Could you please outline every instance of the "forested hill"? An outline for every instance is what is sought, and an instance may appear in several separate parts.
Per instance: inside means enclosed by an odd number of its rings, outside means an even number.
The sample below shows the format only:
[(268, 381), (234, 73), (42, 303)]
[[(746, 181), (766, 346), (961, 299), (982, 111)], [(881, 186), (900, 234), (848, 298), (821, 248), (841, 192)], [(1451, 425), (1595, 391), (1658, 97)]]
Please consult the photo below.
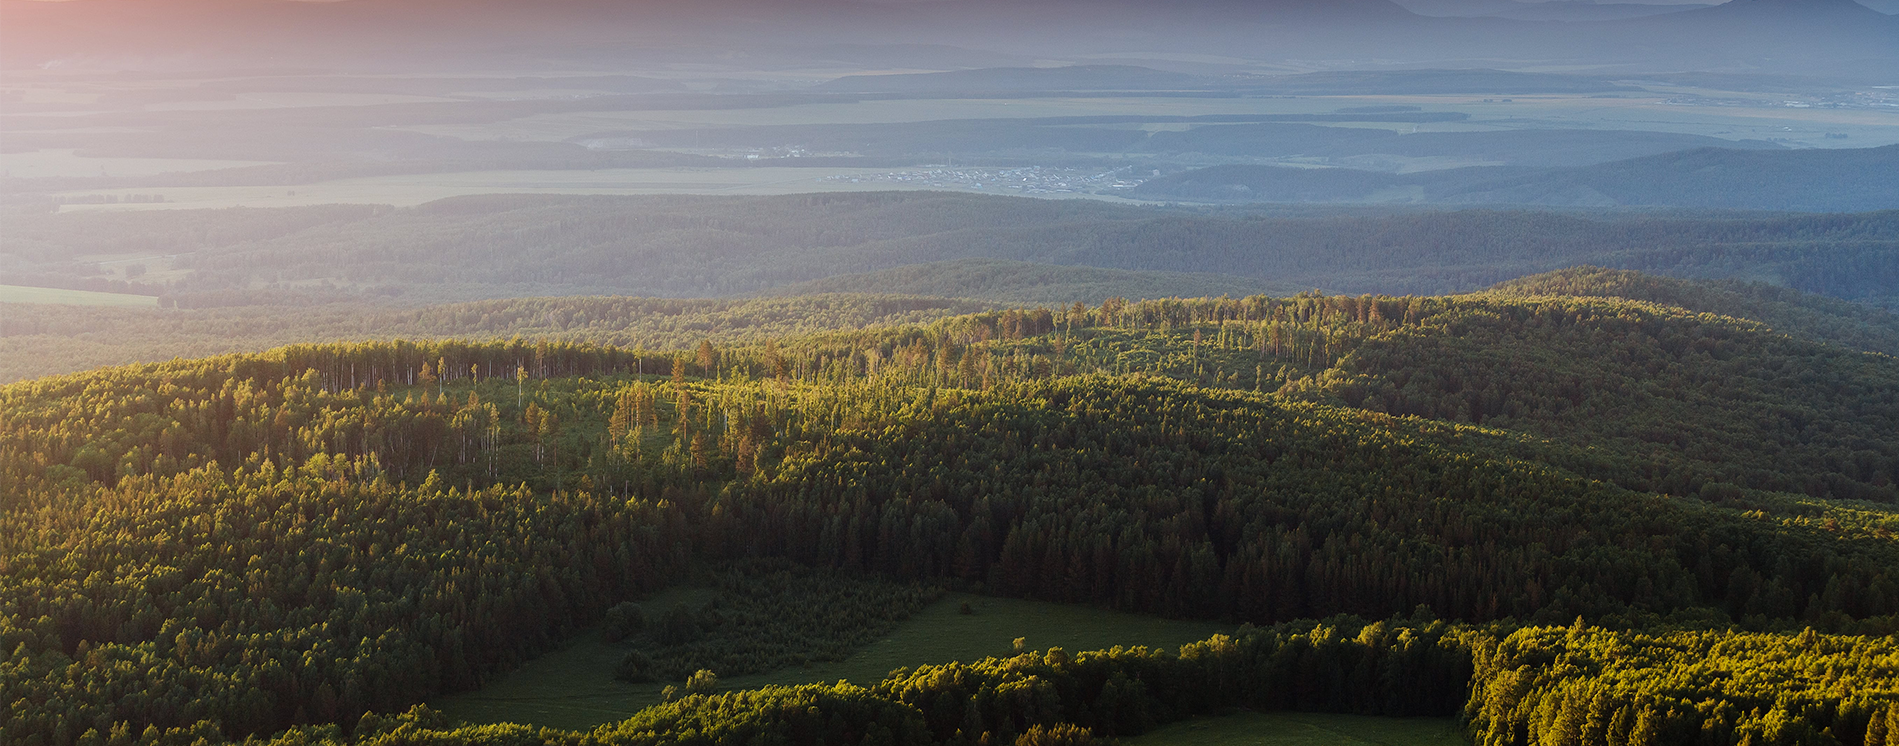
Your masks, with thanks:
[(133, 362), (264, 350), (294, 343), (450, 338), (463, 340), (552, 339), (664, 350), (687, 349), (707, 341), (720, 345), (761, 344), (767, 339), (833, 330), (920, 323), (1000, 307), (998, 302), (898, 296), (813, 294), (797, 296), (732, 300), (605, 297), (530, 298), (480, 301), (409, 308), (338, 303), (309, 307), (274, 306), (196, 309), (136, 309), (0, 303), (0, 383)]
[(915, 296), (972, 298), (1004, 305), (1027, 306), (1081, 302), (1098, 303), (1111, 297), (1135, 298), (1245, 296), (1264, 294), (1289, 294), (1308, 289), (1289, 283), (1202, 273), (1121, 270), (994, 259), (970, 259), (903, 266), (879, 271), (839, 275), (774, 289), (770, 295), (797, 296), (818, 293), (895, 293)]
[(1559, 295), (1624, 298), (1724, 316), (1759, 321), (1776, 330), (1865, 350), (1899, 356), (1899, 316), (1892, 312), (1758, 282), (1716, 281), (1691, 281), (1624, 270), (1580, 267), (1503, 282), (1489, 290), (1514, 295)]
[(1212, 202), (1401, 202), (1485, 205), (1550, 205), (1592, 207), (1631, 205), (1824, 212), (1880, 210), (1899, 208), (1899, 181), (1890, 177), (1899, 167), (1899, 145), (1874, 148), (1777, 151), (1700, 147), (1587, 165), (1538, 168), (1475, 167), (1403, 175), (1342, 169), (1306, 169), (1259, 165), (1219, 165), (1148, 181), (1129, 193), (1143, 199)]
[[(764, 297), (737, 300), (574, 297), (491, 300), (410, 308), (337, 302), (308, 307), (270, 305), (188, 309), (134, 309), (0, 303), (0, 383), (132, 362), (263, 350), (292, 343), (410, 339), (502, 340), (517, 336), (664, 350), (690, 349), (706, 339), (722, 347), (832, 330), (917, 323), (990, 309), (1100, 302), (1110, 298), (1281, 295), (1305, 289), (1296, 285), (1199, 274), (1144, 272), (980, 259), (935, 263), (838, 276), (778, 289)], [(1578, 268), (1502, 283), (1491, 291), (1519, 295), (1567, 295), (1617, 297), (1762, 322), (1775, 330), (1870, 351), (1899, 354), (1899, 321), (1888, 311), (1761, 283), (1682, 280), (1621, 270)], [(967, 300), (932, 296), (976, 296)]]
[[(1762, 280), (1813, 293), (1872, 303), (1893, 303), (1899, 282), (1899, 212), (1806, 216), (1717, 213), (1567, 213), (1483, 210), (1427, 212), (1366, 208), (1180, 209), (924, 192), (749, 197), (484, 196), (455, 198), (404, 209), (347, 207), (9, 215), (6, 264), (10, 283), (150, 293), (176, 306), (309, 305), (326, 301), (429, 303), (512, 297), (576, 295), (724, 296), (768, 292), (808, 282), (935, 263), (1004, 260), (1129, 272), (1115, 281), (1153, 298), (1176, 291), (1185, 272), (1227, 275), (1232, 282), (1349, 293), (1424, 294), (1471, 291), (1510, 279), (1585, 263), (1688, 277)], [(95, 262), (102, 256), (152, 256), (150, 277), (107, 277)], [(890, 293), (892, 288), (853, 285), (853, 292)]]
[[(1305, 296), (1105, 303), (960, 315), (926, 322), (658, 352), (555, 341), (341, 343), (102, 370), (0, 386), (0, 695), (8, 741), (41, 746), (214, 743), (282, 732), (280, 743), (649, 744), (778, 737), (792, 743), (1040, 743), (1062, 727), (1113, 737), (1222, 707), (1458, 715), (1481, 743), (1786, 744), (1889, 746), (1899, 724), (1899, 490), (1899, 364), (1828, 339), (1848, 308), (1745, 286), (1698, 286), (1583, 268), (1465, 297)], [(411, 704), (477, 685), (601, 619), (616, 602), (674, 583), (696, 565), (762, 558), (1003, 595), (1260, 625), (1174, 651), (1035, 652), (1015, 658), (897, 672), (881, 683), (690, 695), (589, 734), (505, 726), (460, 729)], [(1789, 329), (1713, 312), (1719, 307), (1785, 315)], [(1046, 692), (1028, 700), (983, 694), (997, 686)]]

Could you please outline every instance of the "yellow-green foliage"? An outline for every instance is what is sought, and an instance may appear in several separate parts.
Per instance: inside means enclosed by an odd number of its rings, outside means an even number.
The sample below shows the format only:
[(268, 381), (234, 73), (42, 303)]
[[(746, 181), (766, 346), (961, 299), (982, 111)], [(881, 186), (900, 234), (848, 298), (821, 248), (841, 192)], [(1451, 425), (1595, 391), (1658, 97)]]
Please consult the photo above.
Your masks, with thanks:
[[(0, 386), (0, 687), (8, 741), (47, 746), (134, 739), (217, 742), (402, 710), (434, 694), (474, 687), (698, 562), (765, 559), (1014, 596), (1262, 625), (1346, 613), (1374, 619), (1263, 629), (1166, 654), (1123, 650), (914, 669), (868, 691), (844, 687), (688, 697), (622, 733), (628, 743), (762, 737), (817, 742), (817, 733), (995, 743), (1070, 722), (1109, 736), (1221, 706), (1447, 714), (1466, 702), (1486, 746), (1762, 742), (1891, 746), (1878, 714), (1893, 701), (1890, 634), (1899, 608), (1899, 550), (1890, 508), (1838, 498), (1885, 496), (1895, 447), (1887, 359), (1771, 334), (1748, 322), (1614, 300), (1305, 298), (1157, 302), (1005, 312), (680, 354), (550, 342), (336, 344), (106, 370)], [(1378, 413), (1364, 399), (1435, 404), (1458, 393), (1417, 381), (1452, 374), (1525, 383), (1501, 402), (1517, 431)], [(573, 743), (595, 737), (517, 729), (447, 730), (410, 719), (417, 740)], [(1604, 433), (1632, 425), (1675, 434), (1677, 450), (1649, 454)], [(1742, 413), (1751, 406), (1827, 424), (1797, 429)], [(1814, 481), (1806, 499), (1763, 492), (1784, 480)], [(1644, 482), (1700, 484), (1690, 497), (1643, 491)], [(1573, 401), (1561, 385), (1583, 371), (1596, 376)], [(1573, 634), (1515, 625), (1563, 623), (1586, 619)], [(316, 727), (283, 738), (360, 737)]]
[[(584, 733), (510, 725), (457, 727), (423, 707), (392, 718), (365, 714), (347, 734), (334, 726), (295, 729), (265, 741), (273, 745), (500, 744), (578, 746), (771, 742), (928, 744), (1087, 743), (1098, 737), (1137, 735), (1169, 722), (1233, 710), (1330, 712), (1366, 715), (1444, 715), (1456, 710), (1468, 685), (1464, 716), (1477, 743), (1489, 746), (1557, 744), (1631, 746), (1683, 743), (1887, 746), (1899, 720), (1899, 692), (1893, 691), (1895, 648), (1888, 640), (1787, 633), (1775, 635), (1706, 631), (1618, 632), (1595, 627), (1475, 628), (1399, 619), (1373, 623), (1341, 618), (1319, 623), (1244, 630), (1167, 651), (1120, 648), (1071, 654), (1059, 648), (982, 661), (897, 670), (876, 687), (809, 685), (686, 697)], [(216, 732), (203, 727), (149, 733), (147, 743), (184, 743)]]
[(1479, 644), (1475, 653), (1477, 672), (1465, 714), (1479, 746), (1513, 746), (1519, 744), (1579, 744), (1734, 743), (1757, 744), (1889, 744), (1899, 722), (1899, 645), (1891, 638), (1849, 637), (1814, 633), (1761, 634), (1723, 630), (1687, 631), (1610, 631), (1578, 623), (1571, 627), (1531, 627)]

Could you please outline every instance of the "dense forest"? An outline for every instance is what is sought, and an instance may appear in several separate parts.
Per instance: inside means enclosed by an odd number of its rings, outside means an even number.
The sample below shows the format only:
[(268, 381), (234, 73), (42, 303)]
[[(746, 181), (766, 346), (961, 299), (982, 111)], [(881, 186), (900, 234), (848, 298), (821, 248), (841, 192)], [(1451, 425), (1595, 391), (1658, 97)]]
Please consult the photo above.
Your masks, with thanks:
[[(1786, 744), (1888, 746), (1899, 741), (1899, 491), (1899, 378), (1886, 319), (1846, 332), (1862, 309), (1755, 285), (1698, 284), (1585, 268), (1457, 297), (1301, 296), (1127, 302), (986, 311), (910, 323), (651, 349), (570, 340), (406, 341), (320, 344), (43, 378), (0, 387), (0, 684), (7, 740), (34, 746), (221, 743), (252, 737), (288, 744), (1081, 743), (1232, 708), (1458, 717), (1479, 744)], [(941, 587), (1239, 624), (1239, 631), (1174, 650), (1025, 651), (1008, 658), (898, 670), (881, 682), (717, 692), (716, 675), (840, 652), (853, 638), (787, 643), (783, 628), (880, 629)], [(600, 622), (649, 649), (625, 673), (679, 682), (672, 701), (589, 733), (452, 724), (415, 703), (442, 692), (470, 689)], [(743, 568), (720, 580), (735, 599), (803, 599), (816, 609), (775, 620), (746, 604), (645, 610), (624, 603), (709, 566)]]
[[(767, 338), (919, 322), (1014, 305), (1096, 303), (1115, 297), (1249, 296), (1252, 283), (1217, 276), (1107, 270), (991, 260), (967, 260), (839, 276), (783, 289), (785, 296), (745, 300), (671, 300), (588, 297), (531, 298), (405, 308), (331, 303), (310, 307), (252, 306), (179, 310), (0, 304), (0, 383), (133, 362), (264, 350), (291, 343), (443, 338), (503, 340), (517, 336), (653, 349), (691, 350), (704, 340), (718, 345), (761, 344)], [(1619, 270), (1572, 270), (1503, 283), (1491, 289), (1512, 295), (1607, 296), (1759, 321), (1776, 329), (1865, 351), (1899, 354), (1899, 317), (1879, 309), (1759, 283), (1727, 281), (1694, 282)], [(862, 295), (893, 291), (921, 297)], [(966, 294), (979, 300), (945, 300)]]
[(892, 293), (929, 297), (971, 298), (994, 303), (999, 307), (1030, 307), (1038, 305), (1068, 305), (1078, 301), (1095, 305), (1112, 297), (1137, 298), (1247, 296), (1262, 294), (1286, 295), (1310, 289), (1293, 284), (1266, 279), (1259, 280), (1204, 273), (1119, 270), (1076, 265), (1047, 264), (998, 259), (964, 259), (903, 266), (885, 270), (838, 275), (774, 289), (771, 294), (791, 296), (818, 293)]
[(684, 681), (686, 692), (712, 687), (705, 679), (767, 671), (847, 658), (851, 653), (882, 636), (941, 596), (941, 589), (888, 582), (873, 576), (833, 571), (816, 572), (781, 560), (752, 559), (720, 567), (708, 585), (713, 595), (702, 603), (677, 602), (667, 607), (651, 607), (629, 600), (607, 609), (601, 636), (630, 648), (615, 669), (616, 678), (632, 681)]
[(134, 309), (0, 303), (0, 383), (132, 362), (258, 351), (293, 343), (446, 338), (482, 340), (553, 339), (652, 349), (690, 349), (707, 340), (719, 345), (764, 343), (765, 339), (834, 330), (919, 323), (994, 308), (998, 303), (937, 298), (817, 294), (794, 297), (733, 300), (602, 297), (525, 298), (406, 308), (331, 303), (313, 307), (256, 306), (200, 309)]

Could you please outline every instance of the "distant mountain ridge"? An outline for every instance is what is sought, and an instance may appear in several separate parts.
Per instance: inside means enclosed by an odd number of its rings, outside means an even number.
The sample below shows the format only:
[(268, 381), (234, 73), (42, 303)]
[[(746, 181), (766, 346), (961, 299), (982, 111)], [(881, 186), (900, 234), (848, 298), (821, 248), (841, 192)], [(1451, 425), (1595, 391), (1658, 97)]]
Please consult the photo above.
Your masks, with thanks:
[(1129, 65), (1076, 65), (1059, 67), (991, 68), (933, 73), (847, 76), (814, 86), (813, 90), (832, 92), (865, 93), (1020, 92), (1086, 90), (1135, 91), (1160, 90), (1204, 90), (1232, 85), (1228, 82), (1202, 76), (1170, 72)]
[(1478, 68), (1438, 69), (1318, 72), (1295, 75), (1259, 78), (1254, 82), (1258, 87), (1276, 92), (1343, 95), (1462, 94), (1600, 93), (1640, 90), (1628, 86), (1618, 85), (1600, 77), (1523, 72)]
[(1261, 294), (1287, 295), (1307, 289), (1298, 285), (1219, 274), (1126, 270), (993, 259), (965, 259), (908, 265), (879, 271), (839, 275), (773, 289), (768, 297), (868, 293), (934, 297), (977, 298), (988, 301), (1024, 304), (1088, 302), (1097, 303), (1112, 297), (1139, 298), (1246, 296)]
[[(1388, 128), (1326, 125), (1359, 122), (1462, 122), (1462, 118), (1420, 111), (1316, 114), (1303, 116), (1113, 117), (948, 120), (868, 124), (804, 125), (766, 125), (661, 131), (590, 133), (579, 140), (635, 138), (644, 146), (749, 149), (796, 147), (819, 153), (849, 153), (876, 158), (910, 158), (929, 163), (965, 157), (1031, 153), (1058, 159), (1072, 154), (1165, 155), (1207, 162), (1294, 157), (1331, 160), (1442, 157), (1464, 162), (1536, 167), (1579, 166), (1704, 147), (1782, 149), (1779, 144), (1762, 141), (1733, 141), (1707, 136), (1642, 131), (1527, 129), (1490, 132), (1427, 132), (1403, 135)], [(1137, 126), (1149, 123), (1191, 125), (1150, 132)]]
[(1396, 202), (1578, 206), (1656, 206), (1824, 212), (1899, 209), (1899, 145), (1862, 149), (1773, 151), (1701, 148), (1586, 166), (1543, 169), (1474, 168), (1403, 175), (1238, 165), (1214, 167), (1156, 179), (1132, 191), (1132, 196), (1150, 199), (1181, 199), (1217, 202)]
[(1565, 93), (1604, 93), (1642, 90), (1597, 76), (1523, 72), (1482, 68), (1328, 71), (1286, 75), (1209, 76), (1186, 74), (1133, 65), (1076, 65), (1053, 67), (996, 67), (928, 73), (905, 73), (845, 76), (813, 86), (812, 91), (876, 94), (1010, 93), (1064, 91), (1193, 91), (1220, 90), (1247, 93), (1334, 95), (1480, 94), (1519, 95)]
[(1415, 18), (1416, 14), (1391, 0), (1325, 0), (1321, 3), (1310, 0), (1178, 0), (1169, 4), (1186, 9), (1227, 13), (1237, 18), (1268, 22), (1292, 19), (1301, 21), (1322, 20), (1398, 20)]
[(1495, 14), (1495, 17), (1534, 21), (1570, 21), (1574, 22), (1618, 20), (1628, 18), (1638, 18), (1678, 12), (1712, 5), (1655, 5), (1639, 3), (1597, 3), (1584, 0), (1549, 0), (1548, 2), (1526, 3), (1526, 7)]
[(1899, 56), (1899, 19), (1872, 9), (1853, 0), (1730, 0), (1720, 5), (1620, 22), (1615, 25), (1625, 29), (1646, 29), (1719, 35), (1727, 43), (1751, 41), (1763, 44), (1763, 53), (1775, 52), (1773, 43), (1800, 42), (1812, 43), (1805, 50), (1806, 55), (1831, 46), (1842, 51), (1855, 50), (1862, 44), (1890, 43), (1884, 56)]
[(1588, 0), (1407, 0), (1401, 4), (1414, 13), (1435, 17), (1483, 17), (1533, 21), (1608, 21), (1650, 16), (1708, 7), (1714, 4), (1667, 4), (1596, 2)]
[(1834, 19), (1872, 20), (1883, 14), (1855, 0), (1729, 0), (1704, 8), (1684, 11), (1683, 19), (1709, 18), (1748, 18), (1784, 21), (1797, 16), (1810, 21)]

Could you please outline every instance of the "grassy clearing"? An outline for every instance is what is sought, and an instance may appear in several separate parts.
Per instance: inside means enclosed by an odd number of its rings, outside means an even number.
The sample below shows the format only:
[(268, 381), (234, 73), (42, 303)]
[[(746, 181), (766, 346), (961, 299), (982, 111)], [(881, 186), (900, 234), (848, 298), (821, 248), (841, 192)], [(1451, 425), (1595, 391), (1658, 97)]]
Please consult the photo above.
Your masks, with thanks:
[(1307, 713), (1239, 713), (1220, 717), (1201, 718), (1168, 725), (1141, 736), (1121, 739), (1125, 746), (1353, 746), (1468, 746), (1470, 742), (1457, 729), (1455, 720), (1450, 718), (1395, 718)]
[(0, 303), (55, 304), (118, 307), (157, 307), (157, 297), (150, 296), (77, 290), (6, 285), (0, 285)]
[[(896, 668), (1010, 654), (1014, 638), (1023, 637), (1030, 648), (1062, 647), (1074, 651), (1133, 645), (1171, 648), (1209, 636), (1225, 628), (1211, 623), (1171, 620), (1074, 606), (950, 593), (883, 638), (845, 660), (721, 680), (728, 689), (847, 680), (862, 684), (874, 684)], [(590, 630), (571, 641), (568, 647), (542, 657), (476, 691), (439, 698), (430, 704), (457, 719), (478, 723), (517, 722), (581, 730), (625, 718), (659, 701), (664, 684), (631, 684), (614, 680), (613, 670), (627, 648), (603, 643), (597, 631)], [(698, 590), (674, 590), (640, 602), (647, 608), (665, 608), (675, 603), (703, 601)], [(967, 601), (975, 614), (960, 614), (960, 606)]]

